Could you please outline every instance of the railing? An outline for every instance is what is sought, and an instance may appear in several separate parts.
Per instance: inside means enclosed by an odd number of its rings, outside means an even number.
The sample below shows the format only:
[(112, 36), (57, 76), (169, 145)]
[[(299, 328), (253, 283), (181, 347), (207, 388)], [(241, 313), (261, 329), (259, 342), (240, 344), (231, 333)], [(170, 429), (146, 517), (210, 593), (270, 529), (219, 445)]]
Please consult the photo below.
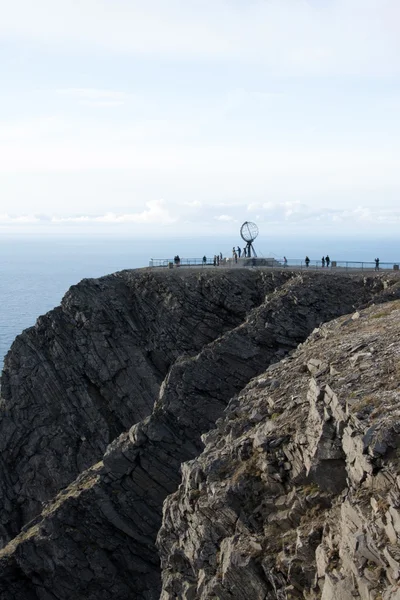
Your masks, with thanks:
[(287, 263), (284, 263), (283, 259), (269, 258), (241, 258), (236, 261), (232, 258), (226, 258), (220, 259), (214, 266), (214, 257), (207, 258), (205, 263), (202, 258), (181, 258), (178, 264), (173, 258), (155, 259), (150, 259), (149, 264), (150, 267), (164, 267), (168, 268), (183, 267), (212, 267), (216, 266), (223, 267), (260, 266), (270, 268), (293, 268), (303, 270), (320, 270), (325, 272), (338, 271), (364, 271), (399, 270), (400, 261), (392, 262), (380, 262), (378, 269), (374, 261), (331, 261), (329, 265), (322, 265), (322, 260), (310, 260), (307, 266), (305, 259), (287, 259)]
[(197, 267), (202, 266), (204, 267), (209, 266), (214, 266), (214, 258), (207, 258), (205, 263), (202, 258), (181, 258), (178, 264), (174, 261), (176, 260), (172, 258), (162, 259), (155, 259), (151, 258), (149, 262), (149, 266), (154, 267), (168, 267), (173, 268), (169, 265), (176, 266), (184, 266), (188, 267), (197, 266)]
[[(378, 268), (375, 261), (336, 261), (334, 260), (330, 262), (329, 266), (323, 265), (321, 260), (310, 260), (308, 266), (304, 259), (288, 259), (287, 266), (303, 269), (308, 269), (330, 271), (334, 270), (337, 271), (366, 270), (370, 271), (391, 270), (399, 270), (400, 261), (394, 262), (379, 262)], [(283, 267), (285, 266), (282, 260), (280, 261)]]

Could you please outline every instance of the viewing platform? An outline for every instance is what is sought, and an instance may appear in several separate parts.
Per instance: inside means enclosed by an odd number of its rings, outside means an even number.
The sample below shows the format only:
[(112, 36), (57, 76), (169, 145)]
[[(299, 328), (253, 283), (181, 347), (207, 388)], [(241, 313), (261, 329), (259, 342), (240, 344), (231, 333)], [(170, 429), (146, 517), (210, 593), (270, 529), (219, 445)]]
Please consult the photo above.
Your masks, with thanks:
[(338, 261), (332, 260), (329, 266), (323, 266), (321, 260), (311, 260), (307, 266), (304, 259), (288, 259), (286, 264), (283, 260), (272, 257), (263, 258), (265, 257), (238, 258), (236, 262), (234, 258), (221, 258), (218, 263), (214, 264), (214, 258), (207, 258), (205, 263), (202, 258), (181, 258), (178, 264), (173, 258), (152, 258), (149, 262), (149, 267), (176, 268), (184, 267), (195, 268), (230, 268), (259, 267), (275, 269), (317, 270), (326, 272), (341, 271), (350, 271), (354, 272), (359, 271), (399, 271), (400, 261), (386, 262), (380, 262), (378, 270), (374, 261)]

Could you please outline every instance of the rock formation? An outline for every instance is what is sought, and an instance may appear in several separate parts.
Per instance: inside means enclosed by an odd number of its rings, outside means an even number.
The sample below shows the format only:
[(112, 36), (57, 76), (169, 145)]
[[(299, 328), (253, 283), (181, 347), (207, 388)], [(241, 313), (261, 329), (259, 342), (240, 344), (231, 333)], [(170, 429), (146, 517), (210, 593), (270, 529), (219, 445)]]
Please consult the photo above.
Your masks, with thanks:
[(278, 598), (394, 600), (400, 598), (400, 368), (400, 300), (346, 316), (318, 328), (296, 351), (255, 379), (231, 402), (216, 429), (203, 436), (205, 449), (199, 457), (182, 466), (182, 482), (178, 491), (167, 499), (164, 509), (164, 521), (158, 540), (163, 566), (163, 600), (174, 598), (236, 598), (273, 599)]
[[(379, 480), (376, 464), (395, 474), (395, 465), (384, 461), (385, 453), (368, 461), (360, 441), (372, 425), (347, 406), (342, 390), (358, 400), (362, 390), (378, 380), (371, 366), (386, 348), (383, 334), (373, 353), (354, 339), (368, 337), (368, 323), (382, 324), (382, 332), (394, 330), (396, 309), (389, 304), (367, 310), (362, 306), (399, 297), (398, 278), (284, 273), (256, 270), (186, 272), (182, 269), (167, 273), (154, 271), (125, 272), (99, 280), (85, 281), (71, 289), (60, 306), (17, 339), (8, 356), (2, 382), (2, 518), (5, 546), (0, 552), (0, 597), (4, 599), (157, 599), (161, 593), (159, 552), (163, 568), (162, 598), (334, 598), (350, 590), (372, 600), (379, 598), (359, 591), (379, 589), (353, 573), (358, 564), (344, 538), (341, 511), (358, 509), (352, 495)], [(381, 432), (389, 449), (394, 419), (379, 420), (378, 426), (368, 434), (373, 448)], [(392, 593), (397, 576), (382, 571), (380, 587)], [(364, 546), (371, 548), (370, 536), (379, 536), (381, 529), (368, 533), (360, 516)], [(354, 316), (319, 326), (347, 312)], [(387, 508), (397, 512), (394, 499)], [(161, 523), (164, 502), (164, 521), (155, 546)], [(297, 350), (316, 327), (320, 328)], [(347, 367), (339, 368), (341, 354)]]
[(247, 311), (260, 304), (267, 293), (291, 276), (286, 274), (273, 279), (251, 271), (227, 277), (212, 273), (176, 271), (168, 273), (144, 270), (122, 272), (96, 280), (85, 280), (70, 289), (59, 307), (39, 319), (36, 325), (18, 336), (6, 358), (1, 384), (2, 403), (0, 427), (0, 479), (7, 483), (0, 491), (0, 539), (3, 543), (18, 532), (20, 527), (40, 511), (42, 504), (75, 479), (78, 474), (102, 458), (107, 445), (121, 433), (150, 413), (162, 382), (172, 364), (181, 356), (195, 354), (206, 344), (243, 321)]

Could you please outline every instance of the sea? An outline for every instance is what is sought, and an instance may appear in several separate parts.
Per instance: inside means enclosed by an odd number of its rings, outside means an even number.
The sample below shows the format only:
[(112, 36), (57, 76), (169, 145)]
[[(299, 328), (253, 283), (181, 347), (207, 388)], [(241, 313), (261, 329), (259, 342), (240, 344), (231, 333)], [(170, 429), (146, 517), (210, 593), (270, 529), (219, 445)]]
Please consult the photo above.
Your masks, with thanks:
[[(240, 239), (210, 237), (165, 239), (144, 239), (108, 237), (64, 237), (60, 238), (18, 237), (0, 237), (0, 372), (3, 365), (3, 360), (16, 336), (26, 328), (35, 324), (36, 319), (58, 305), (69, 287), (84, 278), (97, 277), (125, 269), (147, 267), (150, 260), (172, 258), (178, 253), (180, 257), (195, 258), (222, 253), (226, 256), (231, 256), (233, 245), (244, 245)], [(372, 261), (377, 255), (382, 262), (400, 262), (400, 241), (394, 238), (365, 239), (350, 237), (344, 238), (277, 236), (258, 239), (255, 245), (259, 256), (282, 258), (285, 254), (288, 259), (301, 259), (307, 254), (312, 260), (329, 253), (331, 260)]]

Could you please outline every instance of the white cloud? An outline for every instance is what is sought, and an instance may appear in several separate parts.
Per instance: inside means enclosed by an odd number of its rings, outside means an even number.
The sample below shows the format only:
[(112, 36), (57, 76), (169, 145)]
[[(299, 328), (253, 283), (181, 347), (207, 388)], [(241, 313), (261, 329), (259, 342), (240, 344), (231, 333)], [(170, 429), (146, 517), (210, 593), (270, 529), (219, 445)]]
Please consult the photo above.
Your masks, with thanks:
[(194, 208), (199, 208), (203, 205), (202, 204), (200, 201), (194, 200), (196, 201), (191, 201), (183, 202), (182, 205)]
[(76, 101), (82, 106), (95, 107), (113, 107), (122, 106), (129, 97), (127, 93), (121, 91), (104, 89), (86, 88), (67, 88), (63, 89), (59, 89), (55, 90), (55, 93), (60, 96), (68, 97)]
[(31, 224), (38, 223), (42, 220), (34, 215), (25, 215), (15, 216), (5, 213), (0, 214), (0, 225), (7, 224)]
[(10, 120), (4, 121), (0, 121), (0, 152), (1, 150), (1, 143), (8, 143), (16, 142), (22, 145), (29, 141), (35, 141), (39, 138), (43, 140), (50, 136), (59, 135), (65, 132), (65, 127), (61, 119), (51, 115), (43, 117), (20, 119), (14, 121)]
[[(182, 214), (180, 204), (173, 204), (174, 210), (169, 210), (163, 200), (155, 200), (147, 203), (143, 211), (120, 213), (109, 213), (94, 215), (50, 215), (32, 214), (16, 215), (5, 213), (0, 215), (0, 229), (26, 226), (31, 231), (38, 229), (49, 231), (55, 227), (58, 232), (63, 227), (77, 227), (79, 231), (97, 229), (101, 226), (103, 232), (126, 227), (137, 227), (137, 233), (166, 231), (166, 226), (180, 222), (184, 223), (186, 231), (195, 233), (201, 231), (217, 233), (223, 225), (231, 227), (244, 221), (244, 205), (231, 214), (211, 215), (209, 206), (204, 213), (198, 215)], [(298, 232), (305, 229), (313, 232), (330, 231), (354, 231), (357, 226), (357, 235), (361, 232), (397, 231), (400, 221), (400, 209), (391, 209), (387, 207), (375, 207), (359, 206), (354, 209), (344, 210), (337, 210), (326, 207), (315, 209), (303, 203), (292, 203), (291, 209), (288, 202), (276, 203), (274, 210), (263, 211), (259, 205), (260, 213), (251, 214), (248, 219), (256, 222), (262, 232), (272, 227), (278, 230)]]
[(223, 214), (222, 215), (216, 216), (213, 218), (216, 220), (226, 222), (233, 221), (234, 219), (235, 218), (229, 215)]
[(399, 72), (398, 49), (400, 7), (397, 0), (332, 0), (326, 3), (319, 0), (273, 0), (262, 2), (207, 0), (197, 3), (180, 0), (149, 0), (145, 4), (140, 0), (82, 0), (78, 2), (55, 2), (51, 0), (14, 0), (3, 4), (0, 25), (0, 34), (38, 40), (45, 43), (64, 44), (70, 41), (74, 51), (83, 46), (96, 46), (117, 52), (178, 57), (229, 58), (261, 63), (275, 73), (383, 73)]
[(86, 88), (63, 88), (55, 90), (56, 94), (73, 97), (73, 98), (95, 100), (103, 100), (107, 99), (114, 100), (124, 100), (128, 95), (124, 92), (106, 89)]
[(296, 223), (306, 222), (311, 224), (317, 222), (350, 225), (354, 225), (355, 223), (371, 225), (378, 222), (382, 223), (395, 224), (400, 222), (400, 209), (385, 207), (373, 207), (359, 206), (353, 209), (333, 209), (329, 207), (322, 207), (316, 208), (298, 201), (293, 202), (269, 203), (255, 203), (247, 205), (247, 210), (252, 213), (261, 212), (253, 217), (262, 221), (266, 220), (270, 223), (287, 223), (291, 222)]
[(99, 216), (55, 216), (50, 219), (54, 223), (92, 223), (121, 224), (131, 223), (138, 224), (155, 224), (159, 225), (175, 223), (179, 217), (172, 215), (166, 206), (165, 201), (163, 199), (150, 201), (146, 203), (147, 208), (141, 212), (135, 213), (118, 214), (110, 212)]

